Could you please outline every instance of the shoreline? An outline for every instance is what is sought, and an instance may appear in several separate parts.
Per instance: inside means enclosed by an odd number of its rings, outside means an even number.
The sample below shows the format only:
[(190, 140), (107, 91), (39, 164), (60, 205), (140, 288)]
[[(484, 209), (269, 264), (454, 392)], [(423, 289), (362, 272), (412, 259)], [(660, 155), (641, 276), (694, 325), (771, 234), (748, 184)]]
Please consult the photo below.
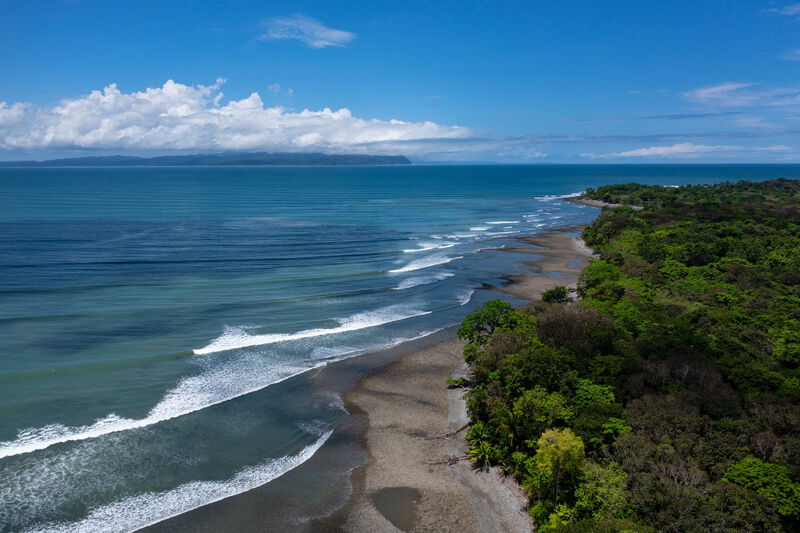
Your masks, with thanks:
[[(512, 479), (503, 477), (497, 467), (487, 472), (475, 470), (471, 461), (463, 459), (469, 449), (464, 437), (468, 419), (463, 389), (447, 389), (446, 378), (465, 376), (469, 371), (462, 358), (463, 342), (451, 339), (412, 352), (362, 378), (354, 389), (344, 394), (345, 405), (350, 413), (363, 417), (365, 424), (362, 442), (369, 459), (366, 464), (353, 470), (350, 479), (352, 491), (344, 506), (327, 517), (313, 521), (311, 531), (456, 531), (463, 533), (482, 531), (532, 531), (532, 522), (526, 510), (527, 499), (521, 487)], [(508, 277), (509, 284), (498, 290), (524, 300), (538, 299), (542, 292), (558, 285), (576, 286), (577, 275), (592, 252), (575, 233), (583, 226), (556, 229), (535, 236), (519, 238), (528, 246), (503, 250), (512, 252), (534, 254), (538, 257), (526, 264), (534, 268), (534, 273)]]
[[(561, 198), (565, 201), (576, 204), (599, 208), (607, 207), (611, 208), (622, 207), (624, 204), (604, 202), (599, 200), (590, 199), (582, 195), (581, 196), (567, 197)], [(642, 206), (628, 206), (636, 211), (640, 211), (645, 208)]]
[[(340, 394), (347, 414), (328, 441), (305, 463), (260, 487), (186, 512), (138, 530), (152, 532), (237, 530), (242, 532), (263, 531), (266, 523), (277, 530), (323, 532), (348, 531), (530, 531), (533, 526), (525, 509), (527, 499), (521, 487), (512, 479), (503, 477), (496, 468), (489, 472), (476, 472), (468, 459), (447, 465), (448, 457), (466, 455), (465, 429), (445, 439), (444, 434), (462, 429), (468, 420), (463, 395), (466, 389), (447, 389), (446, 378), (465, 375), (468, 370), (462, 358), (463, 343), (455, 339), (455, 326), (380, 351), (364, 354), (301, 375), (285, 387), (308, 387)], [(532, 273), (501, 277), (509, 283), (502, 287), (486, 287), (520, 300), (535, 300), (543, 291), (558, 285), (574, 286), (581, 265), (591, 254), (577, 235), (584, 226), (554, 228), (535, 236), (519, 237), (520, 247), (496, 249), (500, 252), (534, 254), (530, 261), (521, 261)], [(380, 510), (391, 514), (390, 521)]]

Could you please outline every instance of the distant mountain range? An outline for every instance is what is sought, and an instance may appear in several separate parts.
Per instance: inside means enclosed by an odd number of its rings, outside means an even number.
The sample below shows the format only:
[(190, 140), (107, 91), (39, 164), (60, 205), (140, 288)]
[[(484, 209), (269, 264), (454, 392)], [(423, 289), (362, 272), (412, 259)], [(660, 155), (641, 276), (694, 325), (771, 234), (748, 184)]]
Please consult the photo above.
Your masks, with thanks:
[(66, 167), (89, 166), (240, 166), (317, 165), (401, 165), (412, 164), (405, 156), (344, 154), (304, 153), (270, 153), (262, 152), (252, 153), (226, 152), (228, 153), (160, 156), (148, 158), (122, 155), (67, 158), (42, 161), (0, 161), (0, 167)]

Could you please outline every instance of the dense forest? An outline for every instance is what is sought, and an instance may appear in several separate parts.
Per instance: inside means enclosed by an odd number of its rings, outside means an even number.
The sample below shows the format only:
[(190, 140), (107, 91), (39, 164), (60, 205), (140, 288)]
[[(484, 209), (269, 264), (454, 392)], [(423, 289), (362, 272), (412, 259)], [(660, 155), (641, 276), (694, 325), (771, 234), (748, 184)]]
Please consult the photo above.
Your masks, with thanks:
[(530, 512), (540, 532), (617, 531), (646, 532), (799, 531), (800, 523), (800, 181), (778, 180), (758, 183), (746, 182), (672, 188), (631, 184), (606, 186), (586, 191), (589, 198), (624, 206), (604, 209), (594, 223), (583, 231), (583, 238), (598, 254), (580, 274), (577, 301), (570, 301), (564, 288), (549, 291), (523, 310), (494, 299), (467, 317), (459, 330), (472, 376), (466, 402), (472, 422), (467, 435), (473, 460), (480, 466), (498, 465), (521, 482), (530, 497)]

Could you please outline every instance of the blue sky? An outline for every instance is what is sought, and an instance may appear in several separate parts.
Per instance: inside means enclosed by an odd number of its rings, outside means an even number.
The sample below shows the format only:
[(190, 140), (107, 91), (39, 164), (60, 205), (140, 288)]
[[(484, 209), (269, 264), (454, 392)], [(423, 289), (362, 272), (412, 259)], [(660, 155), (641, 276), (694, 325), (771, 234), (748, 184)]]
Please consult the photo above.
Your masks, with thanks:
[(139, 154), (228, 150), (403, 153), (418, 161), (599, 162), (800, 162), (800, 4), (793, 2), (724, 1), (616, 2), (577, 1), (479, 2), (269, 2), (27, 1), (0, 0), (0, 159), (14, 159), (126, 153)]

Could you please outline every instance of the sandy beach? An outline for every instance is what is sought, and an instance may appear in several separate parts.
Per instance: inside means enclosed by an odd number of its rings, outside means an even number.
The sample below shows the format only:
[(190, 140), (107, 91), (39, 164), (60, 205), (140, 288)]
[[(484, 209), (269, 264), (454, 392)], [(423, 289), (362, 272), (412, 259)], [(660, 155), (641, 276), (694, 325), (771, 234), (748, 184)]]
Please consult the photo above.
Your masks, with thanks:
[[(468, 420), (463, 397), (464, 389), (448, 389), (445, 384), (447, 377), (465, 375), (468, 370), (462, 359), (463, 342), (453, 339), (411, 353), (363, 378), (354, 390), (345, 394), (345, 404), (349, 411), (362, 414), (367, 419), (363, 442), (370, 461), (352, 473), (352, 494), (345, 506), (329, 517), (314, 524), (314, 531), (458, 531), (462, 533), (482, 531), (531, 531), (532, 524), (525, 510), (526, 499), (521, 489), (513, 480), (502, 477), (496, 469), (489, 472), (476, 470), (471, 462), (462, 458), (467, 452), (464, 427)], [(545, 290), (557, 285), (574, 286), (579, 272), (591, 252), (576, 235), (581, 228), (574, 227), (522, 239), (525, 245), (508, 251), (536, 254), (530, 263), (532, 274), (513, 277), (503, 291), (522, 299), (535, 299)]]
[[(596, 200), (582, 196), (576, 196), (574, 197), (570, 197), (562, 198), (566, 201), (577, 204), (600, 208), (605, 207), (620, 207), (624, 204), (604, 202), (599, 200)], [(633, 210), (639, 211), (644, 208), (641, 206), (630, 206)]]
[[(340, 391), (348, 414), (328, 442), (307, 462), (270, 483), (253, 490), (166, 520), (146, 529), (153, 532), (237, 530), (243, 532), (296, 530), (317, 532), (456, 531), (460, 533), (510, 531), (531, 531), (532, 525), (525, 508), (526, 496), (513, 479), (503, 477), (497, 470), (478, 471), (466, 457), (465, 426), (468, 421), (462, 389), (447, 389), (446, 378), (466, 375), (468, 370), (462, 358), (463, 343), (453, 337), (454, 328), (427, 338), (341, 362), (301, 377), (295, 387)], [(529, 255), (532, 260), (523, 262), (532, 273), (510, 277), (501, 291), (520, 299), (531, 300), (558, 284), (574, 287), (579, 272), (591, 253), (578, 236), (582, 227), (576, 226), (519, 239), (519, 246), (502, 250)]]

